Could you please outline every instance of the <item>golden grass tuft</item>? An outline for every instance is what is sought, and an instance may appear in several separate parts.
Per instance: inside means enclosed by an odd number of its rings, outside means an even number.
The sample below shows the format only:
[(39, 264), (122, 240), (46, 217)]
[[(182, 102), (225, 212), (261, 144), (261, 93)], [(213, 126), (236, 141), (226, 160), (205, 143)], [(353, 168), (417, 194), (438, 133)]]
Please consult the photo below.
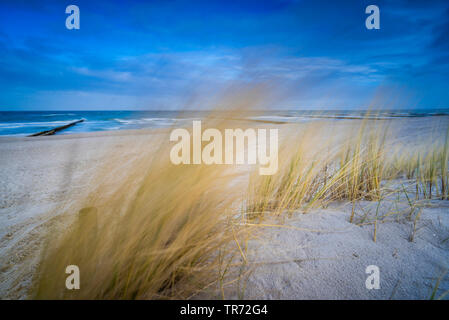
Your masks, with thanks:
[[(178, 166), (172, 165), (168, 158), (169, 153), (168, 138), (164, 136), (158, 149), (154, 152), (144, 152), (125, 174), (120, 177), (120, 181), (114, 181), (106, 171), (96, 181), (101, 186), (80, 204), (81, 209), (75, 222), (64, 234), (61, 239), (52, 238), (42, 262), (34, 298), (50, 299), (147, 299), (186, 298), (214, 281), (217, 263), (226, 263), (226, 245), (237, 240), (241, 233), (240, 221), (235, 215), (235, 210), (232, 206), (241, 195), (236, 191), (235, 174), (220, 166), (192, 165)], [(68, 291), (65, 287), (65, 269), (67, 265), (78, 265), (81, 273), (81, 290)], [(219, 249), (225, 250), (221, 256), (216, 255)], [(120, 163), (116, 163), (116, 171), (120, 171)], [(111, 163), (107, 171), (112, 170)], [(233, 187), (228, 186), (232, 181)]]
[[(311, 207), (325, 206), (334, 201), (349, 201), (353, 203), (352, 223), (356, 201), (362, 199), (381, 202), (382, 182), (404, 177), (416, 181), (417, 193), (429, 198), (435, 193), (442, 199), (448, 199), (449, 129), (443, 142), (403, 147), (406, 152), (399, 152), (400, 148), (388, 129), (388, 124), (365, 119), (348, 122), (314, 121), (306, 125), (281, 125), (278, 173), (271, 176), (259, 176), (257, 168), (238, 170), (231, 166), (184, 165), (176, 166), (169, 162), (170, 147), (166, 134), (158, 138), (157, 148), (149, 147), (146, 151), (139, 147), (139, 156), (125, 169), (121, 170), (121, 164), (112, 161), (96, 180), (97, 188), (78, 204), (81, 209), (74, 224), (57, 239), (52, 238), (42, 260), (33, 297), (41, 299), (186, 299), (213, 287), (217, 287), (224, 298), (225, 279), (236, 266), (239, 284), (242, 267), (248, 263), (246, 257), (246, 244), (254, 227), (267, 216), (278, 217), (298, 211), (307, 212)], [(206, 126), (220, 128), (241, 126), (233, 121), (244, 117), (244, 106), (241, 111), (212, 116), (203, 122)], [(65, 289), (66, 265), (78, 265), (81, 272), (81, 290), (70, 291)]]

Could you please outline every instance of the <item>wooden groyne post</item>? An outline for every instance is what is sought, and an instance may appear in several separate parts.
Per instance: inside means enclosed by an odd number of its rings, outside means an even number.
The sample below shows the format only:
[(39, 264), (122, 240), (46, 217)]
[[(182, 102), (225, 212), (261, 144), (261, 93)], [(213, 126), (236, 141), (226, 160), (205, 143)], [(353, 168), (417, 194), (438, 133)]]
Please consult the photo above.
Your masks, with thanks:
[(44, 136), (53, 135), (57, 132), (66, 129), (75, 125), (78, 123), (84, 122), (84, 119), (82, 119), (69, 123), (69, 124), (54, 128), (54, 129), (44, 131), (32, 134), (27, 137), (31, 137), (38, 136)]

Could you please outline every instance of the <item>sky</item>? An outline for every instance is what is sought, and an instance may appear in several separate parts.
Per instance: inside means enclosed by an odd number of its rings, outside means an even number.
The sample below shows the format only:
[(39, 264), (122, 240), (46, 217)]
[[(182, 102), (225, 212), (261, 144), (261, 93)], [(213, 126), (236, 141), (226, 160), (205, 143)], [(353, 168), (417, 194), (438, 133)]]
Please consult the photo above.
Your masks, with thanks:
[[(183, 108), (194, 100), (192, 96), (208, 96), (228, 86), (268, 83), (286, 90), (284, 97), (271, 107), (282, 109), (345, 109), (374, 107), (403, 108), (449, 108), (449, 1), (421, 1), (407, 0), (385, 1), (374, 0), (322, 1), (318, 0), (240, 1), (179, 1), (97, 0), (93, 1), (1, 0), (0, 5), (0, 110), (165, 110)], [(80, 29), (67, 30), (65, 8), (72, 3), (80, 8)], [(380, 29), (367, 30), (365, 8), (372, 3), (380, 8)], [(194, 107), (208, 108), (205, 100)]]

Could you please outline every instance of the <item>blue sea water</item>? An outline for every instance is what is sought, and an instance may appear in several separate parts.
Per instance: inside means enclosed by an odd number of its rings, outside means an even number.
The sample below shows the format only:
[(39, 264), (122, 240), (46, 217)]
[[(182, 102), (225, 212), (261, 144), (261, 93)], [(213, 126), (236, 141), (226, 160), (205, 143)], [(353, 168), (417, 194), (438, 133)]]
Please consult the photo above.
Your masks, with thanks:
[[(189, 112), (167, 111), (1, 111), (0, 116), (0, 135), (24, 136), (58, 127), (83, 118), (85, 121), (62, 131), (57, 134), (66, 134), (97, 131), (131, 129), (172, 127), (179, 121), (200, 119), (207, 112), (193, 111)], [(318, 118), (350, 119), (364, 117), (368, 111), (344, 111), (306, 110), (296, 111), (255, 111), (248, 117), (253, 120), (283, 122), (300, 122)], [(418, 110), (406, 111), (402, 110), (394, 112), (376, 112), (376, 117), (385, 118), (408, 117), (421, 117), (449, 115), (449, 110)]]
[(13, 135), (24, 136), (58, 127), (83, 118), (85, 121), (64, 130), (57, 134), (66, 134), (86, 132), (126, 129), (155, 128), (172, 126), (177, 116), (177, 112), (171, 111), (25, 111), (23, 112), (15, 111), (0, 112), (0, 135)]

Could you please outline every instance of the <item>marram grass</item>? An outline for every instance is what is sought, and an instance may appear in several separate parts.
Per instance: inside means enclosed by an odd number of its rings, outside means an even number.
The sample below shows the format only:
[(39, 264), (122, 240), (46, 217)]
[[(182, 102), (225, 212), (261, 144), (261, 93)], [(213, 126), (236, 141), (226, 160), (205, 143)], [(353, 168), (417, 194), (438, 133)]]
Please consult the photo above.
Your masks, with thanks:
[[(286, 217), (298, 212), (306, 213), (310, 208), (327, 206), (331, 201), (350, 201), (353, 205), (353, 213), (350, 218), (353, 223), (355, 203), (362, 199), (381, 203), (383, 182), (404, 178), (415, 185), (416, 197), (449, 199), (448, 167), (449, 153), (449, 132), (441, 139), (414, 145), (402, 144), (395, 139), (387, 123), (365, 119), (337, 125), (330, 121), (315, 121), (305, 125), (281, 125), (278, 173), (270, 176), (261, 176), (255, 167), (243, 172), (232, 166), (202, 165), (172, 165), (169, 160), (168, 137), (163, 135), (157, 150), (141, 152), (133, 164), (125, 167), (113, 161), (94, 180), (97, 186), (88, 197), (76, 204), (81, 209), (74, 223), (58, 237), (49, 234), (49, 242), (40, 265), (32, 297), (41, 299), (186, 299), (202, 294), (212, 298), (225, 297), (225, 285), (237, 284), (243, 298), (244, 286), (241, 281), (247, 261), (246, 248), (254, 230), (267, 217)], [(81, 272), (81, 290), (70, 291), (65, 289), (66, 265), (78, 265)], [(215, 117), (210, 125), (218, 127), (237, 126), (230, 120), (218, 121)], [(234, 112), (228, 119), (243, 118)], [(114, 180), (114, 171), (120, 178)]]

